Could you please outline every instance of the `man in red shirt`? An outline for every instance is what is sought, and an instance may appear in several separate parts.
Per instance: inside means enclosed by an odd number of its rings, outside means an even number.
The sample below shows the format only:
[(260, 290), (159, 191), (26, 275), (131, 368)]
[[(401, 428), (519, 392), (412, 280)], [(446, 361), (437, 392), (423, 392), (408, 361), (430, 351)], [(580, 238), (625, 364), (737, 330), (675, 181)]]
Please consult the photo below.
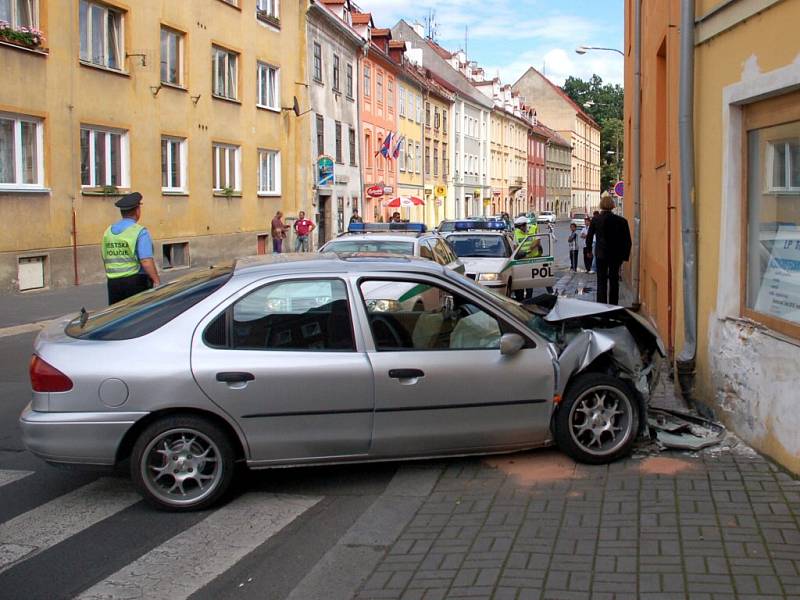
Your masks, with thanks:
[(300, 211), (297, 219), (294, 224), (294, 228), (296, 235), (295, 248), (295, 252), (305, 252), (309, 251), (309, 235), (315, 228), (315, 224), (310, 220), (305, 218), (305, 211)]

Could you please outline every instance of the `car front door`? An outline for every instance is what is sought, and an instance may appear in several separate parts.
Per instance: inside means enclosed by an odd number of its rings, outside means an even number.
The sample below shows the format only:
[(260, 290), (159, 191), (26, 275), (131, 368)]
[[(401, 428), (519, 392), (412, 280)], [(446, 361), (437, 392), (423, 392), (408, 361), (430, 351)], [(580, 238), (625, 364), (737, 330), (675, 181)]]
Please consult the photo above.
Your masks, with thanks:
[[(363, 298), (359, 308), (371, 334), (367, 347), (375, 382), (375, 411), (371, 455), (375, 457), (467, 452), (532, 445), (548, 440), (554, 381), (553, 363), (548, 349), (526, 334), (526, 346), (514, 355), (502, 355), (499, 348), (501, 334), (515, 332), (514, 327), (498, 316), (487, 302), (458, 291), (437, 278), (403, 276), (398, 274), (360, 279), (358, 286)], [(391, 289), (390, 282), (400, 290), (412, 283), (417, 294), (435, 294), (438, 302), (422, 311), (403, 310), (395, 303), (381, 305), (395, 310), (377, 310), (366, 301), (375, 289)]]
[(554, 271), (554, 260), (553, 251), (555, 246), (552, 234), (544, 233), (528, 236), (519, 243), (512, 256), (511, 262), (512, 290), (525, 289), (541, 287), (552, 288), (556, 282)]
[(366, 455), (369, 449), (372, 428), (373, 394), (372, 370), (367, 355), (358, 346), (351, 313), (351, 303), (345, 281), (337, 278), (295, 278), (250, 286), (222, 308), (207, 317), (197, 329), (192, 344), (192, 369), (196, 380), (208, 397), (237, 421), (246, 435), (252, 460), (259, 462), (314, 459), (341, 456)]

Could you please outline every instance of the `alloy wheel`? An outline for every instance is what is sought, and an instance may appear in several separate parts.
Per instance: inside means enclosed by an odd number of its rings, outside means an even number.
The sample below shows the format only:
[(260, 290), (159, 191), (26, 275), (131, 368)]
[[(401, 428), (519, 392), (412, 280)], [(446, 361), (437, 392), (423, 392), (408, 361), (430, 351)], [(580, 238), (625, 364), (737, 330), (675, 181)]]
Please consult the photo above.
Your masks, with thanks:
[(218, 446), (211, 438), (197, 430), (189, 428), (176, 428), (161, 433), (152, 439), (142, 454), (140, 465), (142, 480), (150, 492), (161, 501), (168, 505), (181, 506), (197, 504), (214, 492), (222, 479), (224, 466)]
[(633, 409), (629, 398), (619, 390), (611, 386), (599, 385), (585, 390), (572, 405), (569, 416), (569, 433), (573, 440), (583, 451), (596, 456), (611, 454), (624, 445), (631, 435), (631, 430), (634, 425), (632, 417)]

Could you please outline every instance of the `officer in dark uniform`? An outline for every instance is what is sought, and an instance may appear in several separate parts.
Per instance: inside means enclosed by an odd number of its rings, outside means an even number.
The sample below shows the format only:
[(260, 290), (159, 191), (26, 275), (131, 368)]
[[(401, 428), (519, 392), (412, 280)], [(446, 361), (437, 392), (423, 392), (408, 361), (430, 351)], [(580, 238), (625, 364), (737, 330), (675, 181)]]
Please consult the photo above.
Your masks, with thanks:
[(132, 192), (120, 198), (115, 204), (121, 211), (121, 219), (110, 226), (104, 233), (102, 245), (102, 256), (107, 277), (108, 297), (109, 304), (113, 304), (154, 286), (160, 285), (160, 279), (154, 260), (152, 239), (147, 229), (140, 224), (142, 197), (139, 192)]

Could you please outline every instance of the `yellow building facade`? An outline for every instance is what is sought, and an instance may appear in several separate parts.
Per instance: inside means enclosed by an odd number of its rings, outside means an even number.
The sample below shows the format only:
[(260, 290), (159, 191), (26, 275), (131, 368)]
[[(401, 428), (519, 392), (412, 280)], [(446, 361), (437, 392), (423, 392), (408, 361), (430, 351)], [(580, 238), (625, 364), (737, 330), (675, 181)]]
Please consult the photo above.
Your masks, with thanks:
[[(398, 156), (394, 161), (397, 172), (398, 191), (396, 195), (424, 198), (424, 141), (423, 137), (424, 119), (424, 90), (417, 79), (411, 72), (409, 66), (399, 69), (397, 77), (398, 92), (397, 97), (397, 118), (399, 138), (392, 143), (392, 150), (401, 139)], [(425, 218), (425, 209), (421, 206), (398, 209), (403, 218), (415, 222), (423, 222)]]
[[(693, 14), (684, 18), (679, 1), (644, 0), (641, 4), (642, 125), (641, 132), (641, 247), (640, 290), (643, 310), (658, 323), (663, 337), (674, 347), (681, 388), (687, 397), (706, 407), (749, 444), (800, 474), (800, 413), (797, 409), (797, 374), (800, 369), (800, 285), (800, 92), (800, 51), (795, 30), (800, 18), (800, 3), (790, 1), (696, 0)], [(694, 180), (687, 182), (696, 223), (697, 280), (684, 279), (685, 258), (681, 249), (681, 233), (686, 226), (681, 209), (681, 156), (678, 132), (681, 35), (690, 35), (694, 64), (693, 122)], [(626, 57), (636, 52), (635, 0), (626, 1)], [(633, 59), (626, 62), (626, 119), (632, 115)], [(685, 295), (696, 302), (696, 327), (691, 327), (691, 305), (684, 302)], [(625, 198), (626, 215), (632, 216), (632, 198)], [(625, 180), (629, 182), (632, 168), (627, 155)], [(676, 31), (674, 25), (688, 23), (691, 31)], [(628, 126), (626, 145), (633, 132)]]
[(17, 13), (11, 27), (34, 26), (44, 31), (45, 42), (24, 47), (0, 36), (0, 59), (4, 82), (20, 82), (0, 88), (0, 150), (7, 158), (0, 181), (0, 214), (5, 234), (0, 241), (0, 290), (33, 289), (104, 280), (99, 245), (105, 228), (120, 217), (113, 201), (128, 191), (140, 191), (144, 197), (142, 224), (148, 227), (155, 241), (155, 260), (160, 269), (202, 265), (265, 250), (270, 218), (280, 209), (289, 217), (305, 206), (310, 175), (293, 167), (308, 164), (307, 116), (297, 117), (291, 109), (295, 95), (305, 106), (305, 14), (301, 3), (254, 0), (207, 0), (185, 3), (157, 0), (124, 3), (113, 0), (30, 0), (31, 15)]
[(491, 128), (490, 141), (490, 173), (492, 192), (491, 206), (486, 208), (493, 214), (504, 212), (515, 215), (526, 210), (527, 204), (527, 159), (528, 127), (522, 120), (501, 108), (496, 107), (491, 111), (490, 124)]
[(450, 137), (449, 132), (452, 125), (452, 98), (447, 91), (432, 80), (427, 80), (427, 89), (426, 106), (430, 107), (432, 123), (430, 127), (426, 126), (424, 130), (425, 149), (430, 149), (431, 158), (430, 171), (426, 171), (424, 184), (426, 208), (425, 213), (425, 221), (430, 226), (437, 226), (444, 218), (454, 218), (455, 210), (449, 188), (450, 170), (449, 166)]

